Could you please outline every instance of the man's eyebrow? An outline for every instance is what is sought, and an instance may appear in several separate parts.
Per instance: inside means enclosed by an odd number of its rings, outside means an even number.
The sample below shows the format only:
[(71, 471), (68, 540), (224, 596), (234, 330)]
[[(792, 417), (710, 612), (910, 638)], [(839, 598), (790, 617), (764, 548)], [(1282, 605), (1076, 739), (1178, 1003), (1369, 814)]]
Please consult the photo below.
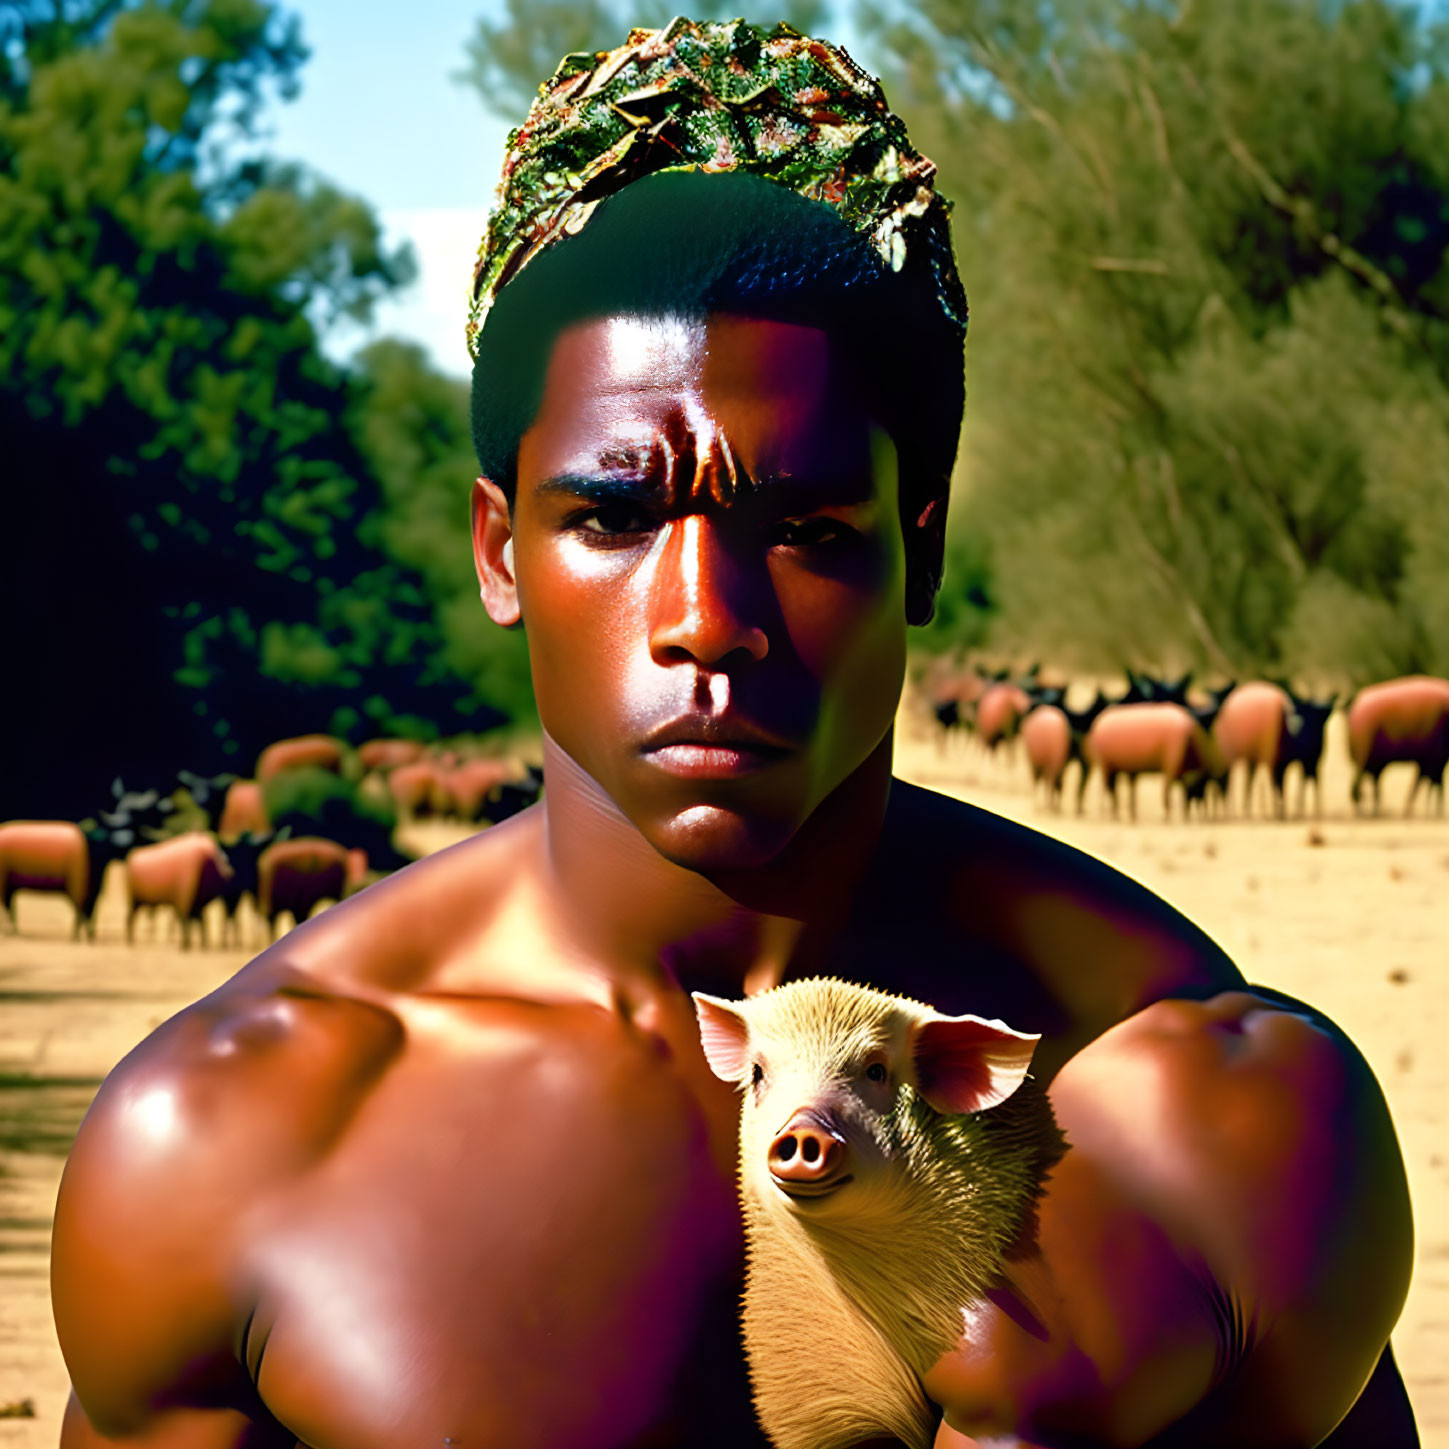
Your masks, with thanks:
[(566, 494), (599, 504), (614, 502), (634, 503), (657, 501), (660, 491), (657, 482), (647, 477), (609, 474), (594, 475), (565, 473), (549, 477), (538, 484), (536, 492), (543, 495)]
[[(808, 513), (822, 507), (860, 504), (871, 500), (873, 485), (869, 471), (858, 475), (810, 476), (783, 473), (767, 474), (755, 481), (740, 474), (740, 497), (778, 513)], [(564, 494), (597, 505), (616, 503), (657, 506), (668, 501), (668, 492), (654, 476), (619, 474), (560, 473), (540, 482), (535, 491), (543, 496)]]

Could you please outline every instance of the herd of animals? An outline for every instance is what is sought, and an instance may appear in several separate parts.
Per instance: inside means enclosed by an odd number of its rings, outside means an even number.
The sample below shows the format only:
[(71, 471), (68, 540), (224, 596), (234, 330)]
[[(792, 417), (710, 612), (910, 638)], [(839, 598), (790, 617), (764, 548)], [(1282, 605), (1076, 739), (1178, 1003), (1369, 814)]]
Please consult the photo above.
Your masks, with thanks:
[(542, 774), (505, 760), (482, 756), (467, 758), (405, 739), (375, 739), (354, 750), (329, 735), (310, 735), (279, 741), (260, 752), (253, 779), (178, 770), (171, 788), (129, 789), (117, 778), (110, 800), (83, 821), (21, 820), (0, 824), (0, 904), (7, 927), (16, 930), (13, 900), (20, 889), (62, 893), (74, 904), (76, 936), (96, 937), (96, 907), (109, 866), (119, 861), (128, 893), (127, 941), (133, 940), (137, 913), (170, 907), (179, 921), (183, 948), (189, 946), (193, 922), (205, 947), (204, 909), (219, 899), (224, 911), (222, 938), (241, 937), (238, 909), (248, 897), (272, 941), (284, 912), (300, 923), (323, 901), (342, 899), (404, 859), (388, 844), (391, 861), (372, 859), (357, 843), (304, 834), (268, 818), (267, 783), (293, 771), (363, 771), (358, 793), (380, 795), (403, 823), (425, 815), (490, 824), (516, 813), (539, 796)]
[[(1049, 807), (1059, 809), (1068, 766), (1076, 764), (1076, 810), (1081, 814), (1088, 781), (1097, 772), (1114, 814), (1119, 810), (1118, 781), (1127, 781), (1128, 809), (1135, 819), (1135, 781), (1143, 773), (1162, 776), (1164, 811), (1170, 814), (1174, 787), (1181, 786), (1184, 816), (1197, 804), (1206, 812), (1228, 810), (1230, 780), (1235, 772), (1244, 775), (1243, 812), (1250, 815), (1258, 776), (1266, 775), (1276, 814), (1286, 814), (1285, 780), (1291, 765), (1300, 766), (1298, 813), (1303, 813), (1308, 782), (1315, 784), (1315, 808), (1322, 808), (1319, 772), (1328, 720), (1340, 701), (1336, 695), (1317, 700), (1296, 694), (1286, 682), (1258, 680), (1193, 691), (1191, 673), (1173, 682), (1128, 669), (1126, 690), (1114, 699), (1100, 690), (1084, 709), (1068, 708), (1065, 685), (1044, 683), (1036, 665), (1024, 675), (938, 666), (925, 684), (943, 744), (952, 733), (966, 732), (992, 753), (1020, 739), (1036, 786), (1044, 787)], [(1372, 783), (1374, 812), (1379, 812), (1380, 775), (1390, 764), (1407, 763), (1418, 769), (1406, 808), (1411, 814), (1421, 783), (1444, 810), (1444, 776), (1449, 757), (1449, 679), (1415, 674), (1363, 687), (1345, 705), (1354, 805), (1360, 807), (1365, 778)]]
[[(107, 869), (121, 861), (129, 894), (128, 941), (139, 911), (169, 906), (180, 920), (183, 947), (195, 922), (205, 945), (204, 910), (215, 899), (224, 904), (223, 936), (239, 932), (238, 907), (249, 896), (271, 939), (284, 912), (301, 921), (323, 900), (339, 899), (377, 876), (379, 863), (356, 844), (274, 828), (266, 807), (266, 782), (293, 770), (364, 771), (359, 791), (380, 793), (403, 822), (427, 814), (494, 823), (532, 803), (542, 789), (540, 772), (484, 755), (467, 758), (405, 739), (375, 739), (354, 750), (328, 735), (309, 735), (275, 742), (260, 753), (253, 779), (178, 772), (171, 788), (128, 789), (117, 779), (109, 802), (82, 822), (28, 820), (0, 824), (0, 909), (13, 931), (13, 897), (22, 889), (65, 893), (75, 907), (75, 933), (95, 937), (95, 911)], [(1226, 810), (1233, 771), (1244, 773), (1243, 810), (1250, 815), (1257, 777), (1264, 774), (1278, 815), (1286, 814), (1286, 777), (1293, 764), (1300, 768), (1299, 814), (1311, 780), (1320, 809), (1319, 771), (1328, 719), (1340, 701), (1299, 696), (1286, 682), (1258, 680), (1194, 692), (1190, 674), (1172, 682), (1128, 669), (1126, 690), (1114, 699), (1102, 691), (1082, 710), (1068, 707), (1066, 685), (1046, 683), (1035, 666), (1023, 676), (937, 664), (925, 685), (943, 740), (964, 731), (992, 753), (1018, 739), (1052, 809), (1059, 809), (1068, 767), (1076, 765), (1076, 804), (1080, 814), (1090, 777), (1099, 774), (1114, 813), (1119, 809), (1118, 782), (1127, 781), (1128, 809), (1135, 816), (1135, 779), (1144, 773), (1162, 776), (1164, 809), (1170, 814), (1174, 787), (1182, 790), (1183, 809)], [(1418, 769), (1406, 808), (1411, 812), (1422, 783), (1444, 811), (1444, 774), (1449, 761), (1449, 679), (1417, 674), (1361, 688), (1345, 705), (1354, 804), (1360, 805), (1363, 781), (1370, 780), (1377, 813), (1381, 772), (1393, 763), (1409, 763)]]

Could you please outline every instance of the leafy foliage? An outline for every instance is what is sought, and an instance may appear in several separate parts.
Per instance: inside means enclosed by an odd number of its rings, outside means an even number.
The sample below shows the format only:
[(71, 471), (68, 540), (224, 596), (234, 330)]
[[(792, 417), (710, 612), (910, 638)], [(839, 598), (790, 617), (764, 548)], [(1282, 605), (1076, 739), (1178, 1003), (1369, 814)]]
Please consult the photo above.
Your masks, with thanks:
[[(373, 302), (411, 275), (410, 257), (386, 250), (370, 209), (301, 169), (256, 159), (236, 147), (270, 93), (289, 90), (304, 57), (294, 24), (261, 0), (177, 0), (128, 6), (105, 0), (35, 3), (7, 7), (0, 73), (0, 419), (6, 441), (10, 526), (0, 534), (0, 583), (6, 619), (27, 621), (10, 662), (33, 707), (8, 714), (6, 760), (25, 764), (6, 784), (0, 814), (85, 812), (112, 773), (163, 778), (180, 763), (203, 769), (247, 763), (269, 739), (322, 727), (378, 732), (418, 715), (452, 731), (501, 719), (445, 661), (442, 634), (419, 570), (389, 553), (388, 499), (353, 424), (361, 384), (320, 353), (316, 327), (338, 316), (365, 318)], [(463, 467), (454, 483), (461, 498), (472, 470)]]
[(971, 404), (953, 528), (990, 554), (995, 645), (1108, 667), (1126, 658), (1207, 665), (1233, 674), (1267, 668), (1359, 680), (1420, 668), (1449, 672), (1449, 252), (1449, 78), (1444, 36), (1411, 7), (1378, 1), (1239, 0), (1041, 5), (1014, 0), (925, 0), (863, 9), (891, 93), (956, 200), (957, 248), (972, 305)]
[[(1356, 681), (1408, 669), (1449, 669), (1449, 200), (1449, 32), (1411, 5), (1383, 0), (1046, 0), (860, 0), (853, 10), (866, 41), (860, 59), (881, 73), (917, 144), (939, 161), (943, 189), (957, 200), (955, 239), (973, 309), (969, 413), (941, 603), (926, 643), (976, 644), (1104, 668), (1128, 658), (1242, 673), (1270, 668)], [(617, 45), (629, 23), (664, 24), (668, 7), (626, 11), (602, 0), (509, 3), (505, 19), (479, 21), (467, 74), (489, 108), (516, 121), (563, 53)], [(807, 4), (788, 17), (806, 31), (828, 20), (826, 6)]]
[(456, 676), (470, 682), (491, 707), (517, 724), (536, 720), (526, 645), (522, 632), (494, 627), (482, 612), (469, 542), (469, 482), (478, 472), (470, 433), (468, 384), (432, 371), (418, 347), (388, 338), (364, 350), (358, 357), (358, 387), (352, 425), (371, 468), (381, 483), (386, 507), (381, 538), (390, 556), (421, 574), (442, 632), (442, 663)]
[[(566, 54), (609, 50), (622, 44), (631, 28), (661, 28), (682, 11), (670, 0), (636, 0), (628, 5), (615, 0), (505, 0), (504, 18), (479, 17), (467, 51), (467, 65), (458, 78), (476, 88), (485, 107), (504, 120), (520, 124), (538, 90)], [(820, 26), (830, 10), (825, 0), (783, 0), (772, 8), (768, 21), (785, 20), (807, 35)], [(709, 0), (688, 9), (691, 20), (729, 20), (740, 15), (739, 5), (728, 0)]]

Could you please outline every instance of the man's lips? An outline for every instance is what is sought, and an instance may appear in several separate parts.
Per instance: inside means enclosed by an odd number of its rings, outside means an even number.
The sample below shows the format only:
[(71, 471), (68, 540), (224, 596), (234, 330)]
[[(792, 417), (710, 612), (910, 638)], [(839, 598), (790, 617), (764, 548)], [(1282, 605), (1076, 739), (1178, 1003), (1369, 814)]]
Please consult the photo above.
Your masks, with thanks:
[(677, 717), (656, 727), (645, 737), (642, 748), (646, 753), (676, 746), (763, 752), (788, 753), (797, 748), (796, 742), (768, 730), (734, 711), (729, 711), (716, 715), (692, 714)]
[(756, 771), (796, 751), (798, 745), (731, 711), (718, 715), (688, 715), (675, 718), (655, 728), (646, 736), (640, 751), (650, 762), (672, 774), (694, 778), (727, 778)]

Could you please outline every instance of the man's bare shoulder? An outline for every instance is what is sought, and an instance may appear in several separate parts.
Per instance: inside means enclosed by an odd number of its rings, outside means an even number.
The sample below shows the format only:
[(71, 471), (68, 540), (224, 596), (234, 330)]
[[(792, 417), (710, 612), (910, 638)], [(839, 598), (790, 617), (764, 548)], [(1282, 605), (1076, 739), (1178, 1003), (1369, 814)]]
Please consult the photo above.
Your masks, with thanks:
[(471, 840), (417, 864), (296, 929), (213, 992), (168, 1020), (126, 1056), (106, 1078), (71, 1148), (57, 1205), (53, 1246), (53, 1295), (58, 1331), (80, 1401), (97, 1427), (121, 1430), (144, 1423), (148, 1404), (166, 1399), (199, 1372), (207, 1382), (230, 1381), (245, 1360), (246, 1295), (238, 1290), (238, 1267), (257, 1230), (313, 1166), (337, 1146), (363, 1103), (405, 1051), (407, 982), (425, 978), (438, 961), (480, 938), (480, 923), (505, 896), (501, 844)]
[(1111, 866), (1055, 838), (965, 802), (897, 781), (891, 797), (889, 870), (911, 889), (907, 899), (918, 901), (929, 891), (950, 927), (1009, 969), (1018, 969), (1041, 986), (1060, 1010), (1062, 1032), (1082, 1043), (1150, 1003), (1167, 997), (1201, 997), (1243, 985), (1242, 975), (1213, 939), (1155, 893)]
[(186, 1406), (192, 1389), (205, 1393), (198, 1402), (241, 1404), (250, 1400), (250, 1386), (244, 1374), (246, 1301), (236, 1277), (253, 1226), (341, 1133), (349, 1116), (398, 1046), (401, 1034), (396, 1018), (373, 1004), (329, 993), (278, 960), (262, 959), (158, 1028), (109, 1073), (72, 1145), (57, 1201), (52, 1247), (52, 1294), (57, 1330), (76, 1391), (90, 1422), (105, 1434), (141, 1432), (161, 1405)]
[(1316, 1442), (1331, 1430), (1373, 1370), (1404, 1300), (1412, 1262), (1412, 1226), (1404, 1167), (1382, 1093), (1363, 1059), (1337, 1027), (1294, 1003), (1252, 990), (1224, 992), (1206, 1001), (1158, 1001), (1098, 1038), (1069, 1062), (1052, 1084), (1052, 1099), (1059, 1121), (1082, 1158), (1118, 1183), (1201, 1264), (1201, 1271), (1221, 1288), (1223, 1366), (1230, 1372), (1196, 1416), (1215, 1430), (1204, 1442)]
[[(425, 985), (451, 952), (489, 940), (488, 919), (508, 892), (491, 866), (503, 858), (497, 847), (476, 837), (413, 865), (291, 932), (215, 990), (164, 1023), (124, 1058), (105, 1080), (79, 1132), (68, 1169), (65, 1201), (75, 1201), (83, 1181), (116, 1165), (124, 1172), (128, 1191), (171, 1190), (183, 1176), (223, 1184), (244, 1171), (258, 1181), (273, 1173), (287, 1174), (328, 1144), (403, 1045), (405, 1029), (399, 1012), (412, 987)], [(221, 1204), (225, 1194), (205, 1193), (201, 1200)]]
[[(1051, 1083), (1050, 1100), (1069, 1147), (1047, 1181), (1030, 1244), (1010, 1261), (1002, 1311), (983, 1314), (977, 1334), (933, 1370), (931, 1390), (963, 1431), (1004, 1417), (1032, 1442), (1065, 1419), (1101, 1445), (1159, 1443), (1186, 1446), (1315, 1444), (1331, 1431), (1375, 1368), (1406, 1291), (1413, 1246), (1403, 1170), (1382, 1100), (1333, 1031), (1246, 992), (1224, 992), (1207, 1001), (1157, 1001), (1104, 1034), (1071, 1059)], [(1404, 1435), (1390, 1430), (1381, 1442), (1403, 1445)]]
[(542, 811), (536, 807), (403, 868), (296, 929), (285, 940), (288, 962), (345, 993), (402, 993), (445, 988), (451, 975), (465, 975), (476, 994), (527, 995), (527, 974), (512, 957), (529, 952), (534, 944), (528, 924), (540, 916), (536, 889), (543, 823)]

